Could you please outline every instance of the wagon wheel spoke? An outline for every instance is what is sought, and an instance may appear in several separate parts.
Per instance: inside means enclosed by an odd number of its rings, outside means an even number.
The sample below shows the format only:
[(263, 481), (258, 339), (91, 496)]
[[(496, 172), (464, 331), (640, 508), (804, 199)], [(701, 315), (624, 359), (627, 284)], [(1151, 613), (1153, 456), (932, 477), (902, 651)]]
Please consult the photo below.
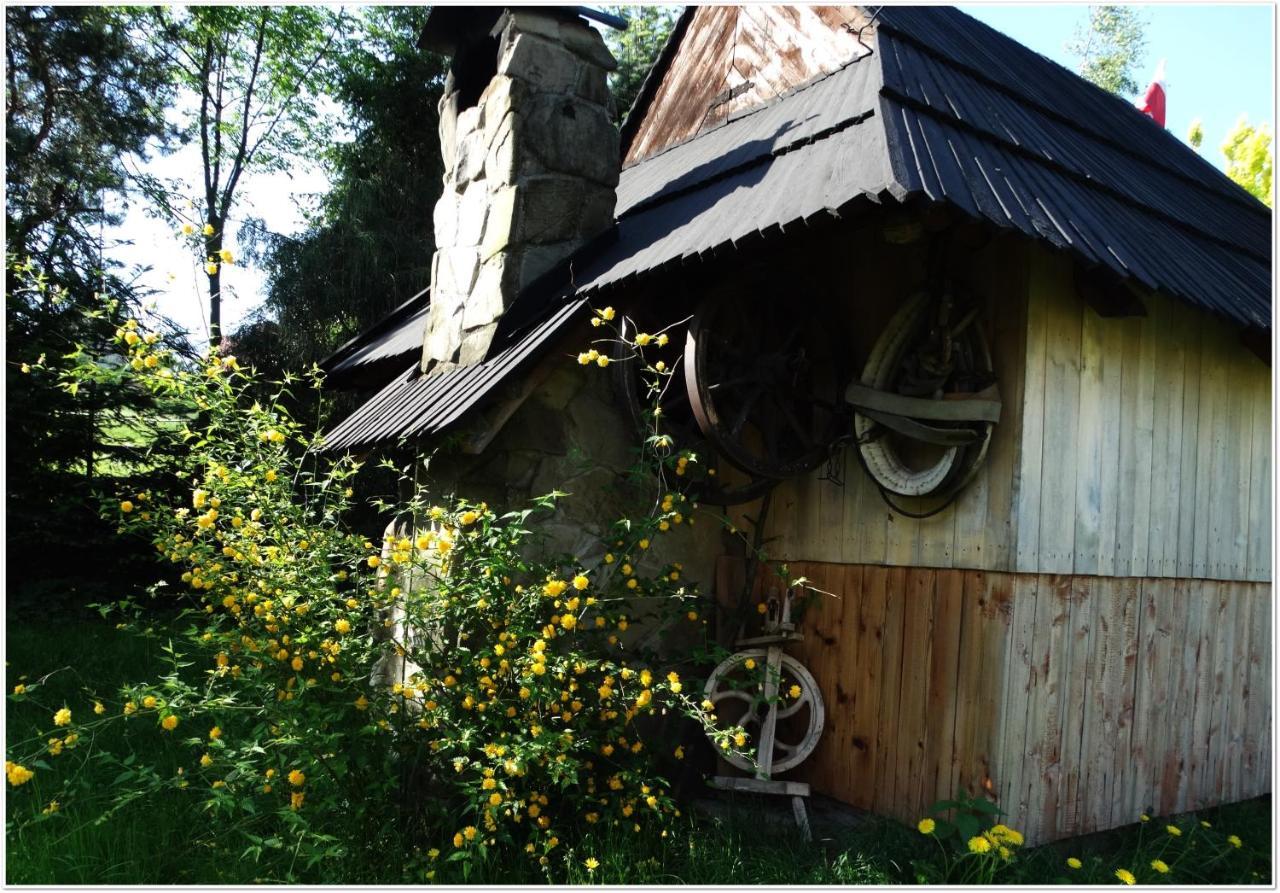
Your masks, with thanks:
[(714, 703), (724, 699), (732, 699), (741, 700), (750, 703), (754, 703), (755, 697), (748, 693), (733, 689), (728, 689), (712, 693), (711, 699)]
[(794, 701), (785, 707), (779, 709), (777, 714), (779, 719), (784, 719), (794, 715), (803, 707), (811, 703), (806, 692), (798, 699)]

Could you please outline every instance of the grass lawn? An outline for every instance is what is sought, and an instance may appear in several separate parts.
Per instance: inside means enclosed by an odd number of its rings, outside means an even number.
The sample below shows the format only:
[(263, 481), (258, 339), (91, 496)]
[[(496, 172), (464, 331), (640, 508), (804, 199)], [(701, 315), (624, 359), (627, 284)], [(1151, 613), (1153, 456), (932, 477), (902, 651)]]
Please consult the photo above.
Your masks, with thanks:
[[(354, 849), (338, 859), (313, 867), (291, 863), (285, 841), (274, 858), (244, 859), (248, 839), (234, 831), (215, 836), (197, 798), (160, 798), (117, 804), (107, 776), (66, 797), (54, 781), (73, 772), (87, 747), (104, 747), (171, 775), (192, 758), (188, 750), (159, 735), (133, 735), (143, 750), (132, 751), (128, 740), (116, 733), (78, 744), (22, 788), (9, 788), (6, 881), (17, 884), (240, 884), (287, 881), (307, 883), (422, 883), (429, 864), (421, 853), (431, 842), (404, 845)], [(765, 835), (749, 820), (725, 821), (687, 815), (666, 839), (644, 839), (617, 828), (562, 846), (560, 858), (541, 868), (521, 860), (490, 864), (466, 880), (494, 884), (553, 882), (631, 884), (883, 884), (928, 882), (946, 877), (939, 846), (910, 828), (879, 818), (810, 845), (782, 832)], [(1132, 870), (1140, 883), (1271, 883), (1271, 802), (1269, 797), (1177, 818), (1182, 837), (1168, 835), (1164, 819), (1021, 852), (995, 879), (1002, 883), (1117, 883), (1116, 868)], [(48, 727), (50, 712), (65, 703), (84, 710), (96, 693), (110, 693), (119, 683), (153, 678), (166, 670), (162, 637), (144, 641), (121, 635), (108, 625), (87, 622), (54, 629), (11, 627), (7, 632), (7, 689), (52, 674), (35, 694), (7, 702), (7, 734), (10, 745)], [(65, 797), (57, 811), (21, 828), (13, 816), (56, 797)], [(462, 881), (441, 867), (437, 881)], [(1161, 875), (1150, 864), (1158, 858), (1171, 867)], [(1238, 835), (1243, 845), (1237, 849), (1225, 843), (1228, 834)], [(1081, 869), (1068, 868), (1067, 857), (1082, 859)], [(96, 821), (108, 807), (117, 809), (103, 822)]]

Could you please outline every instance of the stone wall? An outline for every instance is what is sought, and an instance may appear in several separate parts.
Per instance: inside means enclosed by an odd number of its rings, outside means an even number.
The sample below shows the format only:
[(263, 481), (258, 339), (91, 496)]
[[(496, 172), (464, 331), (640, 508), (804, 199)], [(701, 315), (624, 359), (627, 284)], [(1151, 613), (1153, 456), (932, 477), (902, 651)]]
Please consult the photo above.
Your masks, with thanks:
[[(443, 193), (434, 211), (436, 251), (432, 268), (432, 299), (422, 360), (424, 371), (474, 363), (485, 356), (501, 315), (521, 289), (612, 225), (620, 163), (618, 137), (608, 109), (607, 73), (617, 67), (598, 32), (576, 17), (565, 18), (533, 9), (507, 10), (496, 25), (497, 53), (495, 72), (475, 106), (460, 109), (465, 91), (450, 72), (440, 104), (440, 135), (445, 168)], [(490, 52), (492, 43), (480, 42), (470, 52)]]

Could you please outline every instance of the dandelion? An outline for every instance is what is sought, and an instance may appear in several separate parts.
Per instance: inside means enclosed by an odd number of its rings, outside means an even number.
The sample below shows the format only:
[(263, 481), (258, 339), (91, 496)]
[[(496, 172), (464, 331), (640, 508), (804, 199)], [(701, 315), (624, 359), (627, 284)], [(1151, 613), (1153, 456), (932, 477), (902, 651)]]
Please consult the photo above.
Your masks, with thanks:
[(1126, 869), (1120, 868), (1115, 871), (1114, 876), (1127, 885), (1135, 885), (1136, 879), (1133, 873)]
[(918, 822), (917, 827), (918, 830), (921, 834), (928, 835), (932, 834), (935, 830), (936, 824), (935, 820), (931, 818), (924, 818)]
[(1167, 874), (1170, 870), (1169, 866), (1163, 861), (1159, 859), (1151, 860), (1150, 866), (1157, 872), (1161, 874)]
[(54, 724), (61, 727), (69, 725), (71, 722), (72, 715), (70, 710), (64, 706), (55, 713), (53, 719)]
[(983, 854), (989, 852), (992, 847), (991, 843), (986, 837), (980, 836), (970, 837), (967, 844), (970, 852), (977, 854)]
[(1068, 858), (1066, 861), (1068, 867), (1073, 870), (1078, 870), (1082, 868), (1083, 862), (1078, 858), (1073, 856)]
[(599, 862), (595, 857), (590, 857), (583, 861), (585, 866), (589, 872), (594, 872), (599, 866)]

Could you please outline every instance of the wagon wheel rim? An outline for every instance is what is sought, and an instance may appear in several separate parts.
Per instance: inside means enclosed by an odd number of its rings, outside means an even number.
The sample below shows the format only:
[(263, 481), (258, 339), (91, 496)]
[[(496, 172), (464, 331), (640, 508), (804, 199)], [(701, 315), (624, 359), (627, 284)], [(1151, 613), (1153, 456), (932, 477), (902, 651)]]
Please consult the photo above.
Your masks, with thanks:
[[(676, 354), (671, 361), (673, 368), (659, 404), (662, 411), (663, 432), (671, 436), (677, 450), (688, 449), (710, 460), (715, 454), (714, 448), (703, 435), (695, 419), (681, 370), (677, 368), (683, 361), (683, 356)], [(652, 404), (642, 392), (645, 388), (637, 362), (632, 359), (624, 344), (614, 343), (611, 351), (613, 384), (624, 414), (639, 437), (648, 437), (651, 432), (646, 414)], [(707, 476), (689, 480), (684, 484), (689, 496), (697, 502), (715, 506), (732, 506), (754, 501), (767, 493), (778, 483), (777, 479), (753, 476), (744, 481), (727, 484), (718, 476)], [(623, 338), (632, 342), (637, 331), (634, 323), (624, 317), (619, 326)], [(683, 333), (677, 328), (672, 330), (672, 342), (677, 342)]]
[[(945, 449), (933, 463), (923, 468), (911, 468), (889, 438), (875, 436), (877, 423), (865, 414), (854, 412), (854, 429), (864, 466), (877, 485), (887, 492), (902, 496), (943, 497), (956, 493), (973, 479), (985, 459), (994, 428), (991, 422), (965, 423), (978, 426), (978, 437), (972, 444)], [(892, 390), (906, 360), (929, 322), (928, 315), (933, 307), (933, 297), (922, 290), (911, 296), (893, 317), (877, 339), (861, 375), (860, 383), (882, 390)], [(968, 367), (958, 374), (994, 378), (990, 353), (980, 325), (972, 324), (978, 313), (971, 308), (955, 329), (958, 348)]]
[(812, 324), (808, 315), (788, 314), (779, 319), (777, 302), (755, 299), (754, 309), (764, 309), (758, 316), (740, 305), (731, 306), (724, 297), (711, 297), (700, 305), (686, 335), (684, 374), (690, 405), (700, 430), (731, 465), (755, 477), (783, 479), (812, 470), (829, 454), (838, 426), (837, 404), (841, 382), (829, 336), (832, 327)]
[[(793, 768), (809, 756), (817, 746), (824, 724), (824, 708), (821, 693), (813, 676), (799, 661), (789, 655), (781, 654), (780, 680), (788, 675), (801, 689), (801, 697), (783, 699), (780, 692), (778, 702), (771, 706), (765, 703), (763, 694), (764, 682), (763, 675), (751, 685), (751, 691), (722, 686), (737, 669), (751, 658), (764, 670), (768, 657), (767, 649), (751, 649), (734, 653), (720, 663), (711, 673), (704, 690), (704, 697), (715, 705), (717, 724), (740, 725), (744, 728), (762, 723), (770, 708), (776, 711), (778, 721), (797, 715), (805, 707), (809, 708), (808, 722), (799, 740), (793, 743), (775, 735), (772, 774), (778, 774)], [(734, 752), (719, 751), (719, 755), (734, 767), (755, 774), (759, 768), (758, 760), (749, 759)], [(746, 710), (735, 718), (723, 716), (719, 706), (722, 701), (746, 702)]]

